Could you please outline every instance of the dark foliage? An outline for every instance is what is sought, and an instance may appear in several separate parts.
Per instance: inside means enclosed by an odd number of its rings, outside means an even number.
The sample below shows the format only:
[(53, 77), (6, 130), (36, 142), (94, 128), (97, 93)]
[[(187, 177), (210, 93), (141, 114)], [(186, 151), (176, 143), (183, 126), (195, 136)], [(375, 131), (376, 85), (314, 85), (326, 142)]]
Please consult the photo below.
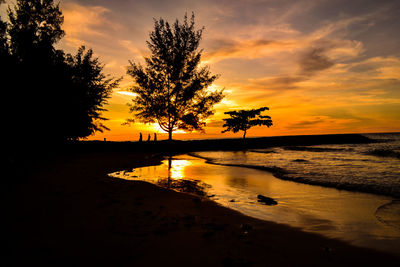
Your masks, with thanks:
[(35, 0), (31, 1), (23, 0), (18, 0), (14, 10), (9, 9), (9, 14), (10, 26), (9, 33), (11, 40), (11, 53), (17, 57), (18, 61), (35, 61), (39, 60), (46, 61), (52, 61), (57, 52), (54, 47), (54, 44), (58, 42), (65, 34), (61, 27), (63, 23), (64, 19), (58, 5), (54, 5), (53, 0)]
[[(3, 22), (1, 16), (0, 18), (0, 57), (1, 59), (8, 54), (7, 37), (6, 38), (7, 25), (4, 21)], [(4, 0), (0, 0), (0, 7), (4, 2)]]
[(208, 92), (207, 88), (217, 79), (217, 75), (212, 75), (207, 67), (199, 67), (202, 50), (198, 51), (203, 29), (195, 30), (193, 14), (189, 23), (186, 14), (182, 24), (177, 20), (172, 26), (162, 19), (155, 20), (154, 31), (150, 33), (150, 39), (147, 43), (152, 56), (145, 58), (146, 66), (132, 63), (127, 73), (134, 78), (136, 84), (131, 90), (138, 95), (132, 101), (130, 110), (139, 121), (146, 123), (158, 123), (163, 130), (169, 133), (169, 139), (172, 140), (172, 132), (178, 129), (189, 130), (202, 130), (205, 125), (205, 119), (214, 113), (212, 107), (223, 99), (222, 91)]
[(224, 113), (230, 115), (230, 118), (223, 119), (226, 123), (222, 126), (228, 128), (224, 130), (223, 129), (222, 133), (226, 132), (231, 131), (235, 133), (239, 131), (244, 131), (243, 138), (245, 138), (247, 130), (254, 126), (260, 126), (264, 125), (268, 127), (272, 126), (272, 121), (270, 116), (266, 116), (260, 115), (262, 111), (269, 110), (269, 107), (264, 107), (257, 109), (245, 110), (231, 111)]
[[(7, 77), (9, 73), (8, 72), (9, 67), (11, 59), (7, 40), (7, 23), (3, 21), (1, 17), (0, 18), (0, 72), (3, 84), (7, 80), (2, 77)], [(0, 6), (5, 2), (4, 0), (0, 0)]]
[(67, 137), (74, 139), (85, 137), (90, 135), (97, 131), (109, 130), (108, 128), (100, 122), (107, 119), (101, 116), (101, 112), (105, 111), (104, 106), (112, 93), (112, 89), (116, 87), (119, 80), (108, 78), (103, 74), (103, 67), (99, 62), (97, 58), (93, 58), (93, 51), (90, 49), (86, 51), (84, 46), (81, 46), (75, 56), (68, 54), (66, 60), (70, 73), (70, 80), (72, 83), (70, 87), (70, 91), (68, 95), (70, 103), (70, 111), (69, 115), (66, 119), (70, 127), (66, 128)]
[(53, 143), (73, 139), (82, 138), (106, 128), (98, 121), (104, 119), (100, 115), (113, 87), (118, 83), (114, 80), (106, 78), (102, 72), (104, 67), (93, 56), (93, 52), (82, 47), (78, 51), (76, 55), (67, 55), (61, 50), (56, 49), (55, 45), (64, 35), (62, 28), (63, 18), (59, 5), (52, 0), (18, 0), (14, 8), (8, 10), (9, 20), (8, 28), (3, 35), (5, 39), (4, 48), (6, 61), (0, 63), (2, 72), (6, 105), (5, 110), (7, 114), (8, 138), (19, 142), (30, 137), (29, 142)]

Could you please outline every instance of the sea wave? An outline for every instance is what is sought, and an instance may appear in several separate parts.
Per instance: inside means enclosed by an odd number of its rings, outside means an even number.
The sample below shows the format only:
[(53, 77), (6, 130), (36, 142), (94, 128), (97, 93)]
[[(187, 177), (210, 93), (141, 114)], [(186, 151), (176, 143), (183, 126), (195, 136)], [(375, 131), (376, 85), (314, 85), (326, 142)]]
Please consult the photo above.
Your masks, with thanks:
[(396, 158), (400, 159), (400, 152), (389, 149), (372, 149), (374, 150), (367, 151), (366, 154), (371, 155), (377, 156), (380, 157), (389, 157)]
[(287, 147), (283, 147), (283, 149), (288, 150), (300, 151), (319, 152), (337, 152), (346, 151), (350, 151), (353, 149), (347, 148), (328, 148), (318, 147), (300, 146), (285, 146)]
[[(319, 179), (315, 177), (321, 174), (317, 173), (307, 172), (307, 176), (292, 171), (286, 168), (282, 168), (281, 166), (265, 165), (262, 166), (253, 164), (235, 163), (227, 161), (224, 162), (219, 159), (205, 156), (200, 153), (190, 153), (190, 155), (199, 158), (205, 159), (207, 163), (217, 165), (250, 168), (269, 172), (273, 174), (276, 178), (312, 185), (334, 188), (341, 190), (345, 190), (357, 192), (371, 193), (381, 195), (392, 196), (390, 197), (400, 198), (400, 184), (384, 183), (377, 184), (372, 182), (368, 183), (362, 182), (357, 182), (357, 180), (333, 179)], [(290, 162), (301, 164), (306, 164), (310, 163), (309, 161), (302, 159), (295, 159)], [(260, 151), (259, 153), (264, 153)]]
[(265, 150), (267, 149), (259, 150), (255, 149), (251, 149), (247, 151), (258, 153), (262, 153), (267, 154), (275, 153), (277, 152), (271, 149), (267, 150), (269, 149)]

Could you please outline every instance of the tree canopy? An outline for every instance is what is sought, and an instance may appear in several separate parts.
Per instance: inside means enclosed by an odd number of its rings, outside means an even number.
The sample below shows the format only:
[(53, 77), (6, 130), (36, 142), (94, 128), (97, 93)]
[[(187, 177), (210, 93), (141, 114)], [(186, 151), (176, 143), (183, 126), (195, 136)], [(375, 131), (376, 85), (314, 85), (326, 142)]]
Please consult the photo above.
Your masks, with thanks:
[(222, 126), (227, 128), (221, 132), (223, 133), (226, 132), (231, 131), (235, 133), (239, 131), (243, 131), (243, 138), (247, 137), (246, 136), (247, 130), (254, 126), (262, 126), (264, 125), (268, 127), (272, 126), (273, 124), (270, 116), (260, 115), (263, 111), (270, 109), (267, 107), (262, 107), (258, 109), (245, 110), (241, 110), (225, 112), (224, 114), (230, 115), (230, 119), (229, 117), (222, 120), (226, 123)]
[(10, 24), (9, 33), (11, 40), (11, 52), (20, 60), (36, 60), (41, 57), (45, 56), (42, 60), (51, 59), (52, 54), (56, 52), (54, 46), (65, 34), (61, 27), (64, 21), (64, 18), (58, 4), (56, 6), (53, 0), (34, 0), (30, 1), (24, 0), (18, 0), (14, 10), (9, 9), (9, 16)]
[(202, 36), (203, 28), (195, 30), (194, 13), (189, 22), (186, 14), (182, 24), (177, 19), (172, 26), (162, 18), (154, 21), (154, 29), (150, 34), (150, 40), (146, 42), (152, 55), (145, 58), (145, 66), (131, 62), (128, 74), (133, 77), (136, 83), (130, 90), (137, 95), (130, 104), (130, 111), (136, 119), (144, 123), (158, 123), (161, 129), (169, 133), (169, 137), (171, 141), (173, 131), (179, 129), (191, 131), (196, 130), (202, 130), (205, 125), (205, 119), (214, 113), (213, 106), (222, 100), (223, 96), (222, 91), (210, 91), (206, 89), (219, 77), (211, 74), (208, 66), (200, 66), (202, 50), (198, 49)]
[(71, 81), (70, 91), (67, 96), (70, 107), (70, 113), (67, 117), (68, 126), (66, 130), (68, 138), (75, 139), (88, 136), (97, 131), (110, 130), (101, 122), (107, 119), (100, 114), (107, 110), (103, 107), (107, 104), (113, 89), (117, 86), (120, 79), (115, 79), (107, 77), (103, 72), (104, 66), (100, 64), (98, 58), (93, 58), (93, 52), (91, 49), (87, 50), (84, 46), (80, 46), (76, 55), (66, 54), (66, 63), (70, 72)]
[(93, 58), (93, 50), (87, 50), (83, 47), (79, 48), (76, 55), (67, 54), (54, 46), (65, 35), (62, 26), (64, 19), (58, 4), (55, 4), (53, 0), (17, 0), (15, 6), (8, 11), (9, 21), (8, 25), (0, 23), (0, 40), (4, 51), (3, 56), (8, 60), (0, 62), (2, 75), (4, 74), (3, 88), (7, 101), (6, 107), (9, 138), (20, 139), (29, 137), (40, 142), (47, 142), (60, 141), (87, 137), (97, 131), (101, 131), (107, 128), (100, 122), (104, 119), (101, 114), (113, 88), (117, 86), (117, 79), (107, 78), (103, 71), (103, 67), (97, 58)]
[[(1, 17), (0, 18), (0, 57), (2, 60), (3, 54), (4, 56), (7, 52), (7, 40), (6, 36), (7, 24), (3, 21)], [(4, 0), (0, 0), (0, 7), (4, 2)]]

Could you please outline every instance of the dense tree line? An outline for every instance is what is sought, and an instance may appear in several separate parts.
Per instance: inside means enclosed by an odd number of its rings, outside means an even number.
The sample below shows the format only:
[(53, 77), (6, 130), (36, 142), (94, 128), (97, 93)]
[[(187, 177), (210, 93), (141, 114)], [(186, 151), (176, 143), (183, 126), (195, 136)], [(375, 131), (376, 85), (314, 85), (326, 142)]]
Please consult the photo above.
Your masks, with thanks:
[(3, 107), (3, 117), (6, 121), (5, 133), (8, 140), (19, 142), (29, 139), (29, 142), (51, 143), (87, 137), (97, 131), (101, 131), (107, 128), (101, 123), (104, 119), (101, 114), (113, 88), (117, 86), (118, 81), (103, 74), (103, 66), (93, 55), (93, 51), (82, 46), (75, 55), (67, 54), (63, 51), (54, 47), (65, 34), (62, 28), (63, 16), (59, 6), (52, 0), (18, 0), (15, 6), (8, 8), (8, 21), (0, 20), (0, 66)]

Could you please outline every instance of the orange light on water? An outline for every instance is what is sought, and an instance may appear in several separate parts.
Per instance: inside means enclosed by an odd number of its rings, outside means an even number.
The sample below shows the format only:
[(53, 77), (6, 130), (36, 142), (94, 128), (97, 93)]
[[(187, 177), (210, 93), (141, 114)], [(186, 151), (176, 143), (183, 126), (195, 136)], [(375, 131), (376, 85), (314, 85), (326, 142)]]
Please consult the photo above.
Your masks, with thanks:
[(165, 165), (168, 165), (168, 170), (169, 174), (168, 176), (173, 179), (181, 179), (185, 178), (185, 168), (191, 165), (192, 165), (191, 161), (185, 160), (177, 160), (173, 159), (164, 162)]

